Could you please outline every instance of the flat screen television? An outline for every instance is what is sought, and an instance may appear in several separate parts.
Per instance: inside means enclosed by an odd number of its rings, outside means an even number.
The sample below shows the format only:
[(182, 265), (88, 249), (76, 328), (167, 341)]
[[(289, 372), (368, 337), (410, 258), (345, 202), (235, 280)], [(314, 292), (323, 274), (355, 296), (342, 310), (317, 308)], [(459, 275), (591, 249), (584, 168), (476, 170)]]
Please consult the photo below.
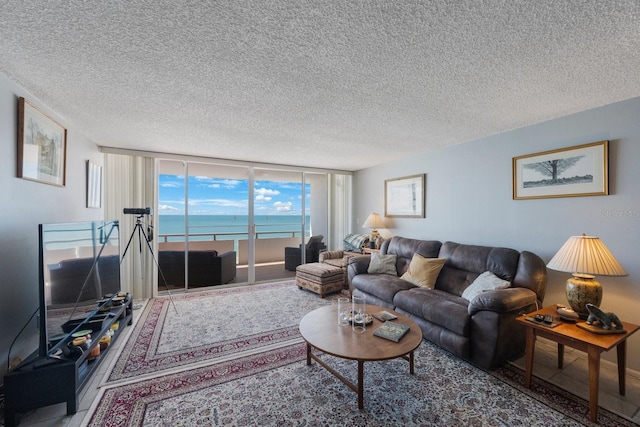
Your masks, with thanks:
[(59, 340), (81, 326), (84, 320), (97, 313), (100, 307), (120, 292), (120, 257), (118, 220), (48, 224), (40, 224), (39, 229), (39, 247), (40, 317), (39, 356), (46, 357)]

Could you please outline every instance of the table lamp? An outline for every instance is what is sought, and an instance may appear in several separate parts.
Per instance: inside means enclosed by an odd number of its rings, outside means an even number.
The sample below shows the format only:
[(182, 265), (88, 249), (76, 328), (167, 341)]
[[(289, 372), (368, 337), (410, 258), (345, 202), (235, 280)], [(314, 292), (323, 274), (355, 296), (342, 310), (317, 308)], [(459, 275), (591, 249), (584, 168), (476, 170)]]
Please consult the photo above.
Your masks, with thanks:
[(566, 296), (571, 308), (583, 318), (589, 316), (585, 305), (589, 303), (599, 306), (602, 300), (602, 286), (594, 279), (594, 275), (611, 276), (624, 276), (628, 274), (598, 237), (587, 236), (583, 234), (582, 236), (571, 236), (546, 266), (553, 270), (572, 273), (573, 277), (568, 279), (566, 285)]
[(371, 213), (366, 219), (364, 225), (363, 223), (363, 228), (370, 228), (372, 229), (370, 237), (370, 242), (375, 242), (379, 234), (376, 228), (384, 228), (385, 225), (379, 214), (375, 213)]

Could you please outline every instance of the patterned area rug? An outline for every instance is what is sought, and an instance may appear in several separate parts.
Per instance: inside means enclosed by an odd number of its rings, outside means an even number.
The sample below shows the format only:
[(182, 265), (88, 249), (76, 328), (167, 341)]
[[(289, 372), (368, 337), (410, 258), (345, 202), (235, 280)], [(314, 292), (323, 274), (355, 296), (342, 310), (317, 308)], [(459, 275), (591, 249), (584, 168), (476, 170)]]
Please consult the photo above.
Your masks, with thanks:
[[(588, 403), (537, 378), (531, 390), (524, 389), (522, 371), (510, 366), (490, 373), (480, 370), (425, 341), (416, 352), (415, 375), (409, 375), (407, 362), (403, 360), (365, 363), (365, 411), (358, 411), (356, 394), (314, 361), (310, 367), (306, 365), (304, 344), (296, 344), (237, 359), (126, 385), (114, 385), (104, 391), (89, 421), (89, 426), (219, 426), (223, 425), (304, 426), (356, 425), (361, 426), (567, 426), (596, 425), (588, 421)], [(323, 360), (354, 382), (357, 364), (323, 354)], [(630, 422), (600, 408), (598, 421), (600, 426), (632, 426)]]
[(297, 325), (305, 314), (322, 305), (331, 304), (338, 294), (321, 299), (315, 294), (296, 288), (294, 280), (276, 283), (223, 289), (194, 293), (174, 295), (175, 310), (169, 297), (154, 298), (147, 305), (108, 378), (106, 383), (150, 375), (160, 375), (162, 371), (199, 363), (211, 363), (231, 357), (235, 358), (271, 347), (277, 347), (301, 340)]

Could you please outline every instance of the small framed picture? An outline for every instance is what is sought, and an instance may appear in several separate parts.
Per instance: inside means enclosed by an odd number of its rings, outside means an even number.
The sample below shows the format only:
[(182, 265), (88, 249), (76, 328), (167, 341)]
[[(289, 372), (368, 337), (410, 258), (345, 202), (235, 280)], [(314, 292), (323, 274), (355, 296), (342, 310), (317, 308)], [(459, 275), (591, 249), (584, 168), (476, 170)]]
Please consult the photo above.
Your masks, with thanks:
[(66, 145), (67, 129), (46, 115), (21, 97), (18, 106), (18, 140), (17, 177), (59, 186), (65, 186), (66, 172)]
[(608, 195), (608, 141), (600, 141), (592, 143), (516, 157), (512, 160), (513, 178), (513, 199), (528, 199)]
[(101, 208), (102, 180), (102, 167), (88, 160), (87, 161), (87, 208)]
[(420, 174), (400, 178), (385, 180), (385, 217), (425, 218), (425, 174)]

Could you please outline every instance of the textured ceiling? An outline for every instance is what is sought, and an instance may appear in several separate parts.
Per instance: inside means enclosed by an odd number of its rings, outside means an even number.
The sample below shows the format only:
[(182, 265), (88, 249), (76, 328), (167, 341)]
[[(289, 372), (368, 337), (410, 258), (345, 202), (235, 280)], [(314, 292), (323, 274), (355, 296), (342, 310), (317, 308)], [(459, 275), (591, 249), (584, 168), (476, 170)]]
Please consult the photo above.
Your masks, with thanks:
[(355, 170), (452, 144), (456, 144), (622, 100), (640, 96), (640, 0), (564, 0), (353, 1), (293, 0), (284, 1), (88, 0), (3, 0), (0, 4), (0, 71), (31, 93), (63, 123), (103, 146), (315, 167)]

